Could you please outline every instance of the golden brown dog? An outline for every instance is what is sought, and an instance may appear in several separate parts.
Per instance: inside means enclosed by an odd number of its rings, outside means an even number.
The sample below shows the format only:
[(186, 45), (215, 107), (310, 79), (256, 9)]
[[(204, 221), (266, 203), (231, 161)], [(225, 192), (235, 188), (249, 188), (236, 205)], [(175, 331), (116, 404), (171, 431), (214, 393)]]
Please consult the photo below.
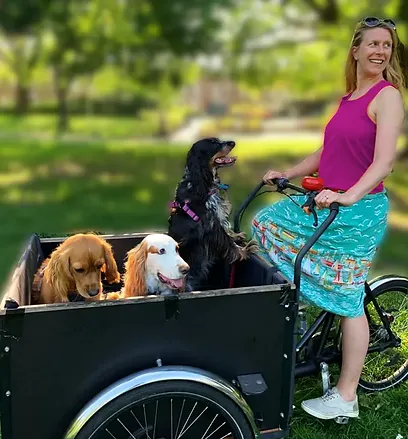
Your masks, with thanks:
[(76, 294), (87, 300), (99, 300), (102, 292), (102, 273), (104, 273), (108, 283), (119, 282), (120, 277), (111, 247), (103, 238), (91, 233), (84, 234), (80, 233), (69, 237), (56, 248), (48, 259), (44, 261), (34, 278), (33, 289), (33, 304), (61, 303), (70, 301), (70, 294)]

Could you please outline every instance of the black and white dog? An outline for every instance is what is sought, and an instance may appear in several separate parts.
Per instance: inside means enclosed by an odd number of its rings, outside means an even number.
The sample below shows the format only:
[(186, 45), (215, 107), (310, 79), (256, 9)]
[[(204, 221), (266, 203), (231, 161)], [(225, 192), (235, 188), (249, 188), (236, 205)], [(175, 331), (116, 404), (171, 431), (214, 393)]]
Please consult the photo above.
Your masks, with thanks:
[(185, 172), (176, 189), (175, 198), (171, 206), (168, 234), (179, 243), (180, 256), (189, 264), (190, 268), (187, 282), (191, 290), (198, 290), (207, 283), (209, 272), (216, 262), (221, 260), (230, 264), (247, 258), (250, 252), (254, 252), (257, 247), (254, 242), (246, 242), (243, 233), (236, 234), (232, 231), (229, 220), (231, 210), (231, 206), (225, 195), (226, 186), (221, 184), (217, 169), (234, 165), (236, 158), (229, 155), (236, 143), (232, 141), (221, 141), (216, 138), (205, 138), (194, 143), (187, 155)]

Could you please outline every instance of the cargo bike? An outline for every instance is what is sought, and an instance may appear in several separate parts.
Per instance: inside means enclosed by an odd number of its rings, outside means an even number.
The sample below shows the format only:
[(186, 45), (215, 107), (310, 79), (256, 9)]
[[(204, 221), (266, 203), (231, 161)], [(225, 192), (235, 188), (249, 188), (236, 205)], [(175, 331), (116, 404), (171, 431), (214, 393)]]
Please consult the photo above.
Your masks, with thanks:
[[(41, 238), (35, 234), (31, 236), (4, 291), (0, 313), (0, 402), (2, 439), (198, 439), (276, 439), (290, 436), (295, 378), (316, 373), (323, 369), (323, 378), (328, 378), (325, 366), (340, 359), (341, 334), (336, 330), (335, 317), (324, 311), (307, 330), (298, 303), (302, 259), (339, 213), (339, 205), (332, 205), (329, 214), (297, 256), (293, 283), (285, 278), (275, 267), (256, 255), (231, 267), (221, 263), (213, 271), (210, 285), (201, 291), (166, 297), (148, 296), (141, 299), (48, 305), (30, 305), (31, 283), (36, 270), (63, 238)], [(405, 362), (387, 378), (373, 377), (361, 382), (363, 388), (381, 390), (400, 383), (408, 375), (408, 367), (400, 336), (393, 328), (399, 316), (396, 310), (381, 304), (380, 299), (388, 292), (407, 294), (408, 279), (390, 275), (367, 284), (367, 311), (373, 336), (372, 353), (381, 353), (390, 350)], [(145, 237), (144, 233), (103, 236), (112, 246), (120, 268), (127, 252)], [(278, 192), (293, 189), (307, 195), (308, 208), (312, 211), (315, 192), (282, 180), (278, 182)], [(262, 186), (261, 182), (236, 212), (234, 227), (238, 231), (243, 213)], [(374, 312), (368, 309), (373, 303)]]

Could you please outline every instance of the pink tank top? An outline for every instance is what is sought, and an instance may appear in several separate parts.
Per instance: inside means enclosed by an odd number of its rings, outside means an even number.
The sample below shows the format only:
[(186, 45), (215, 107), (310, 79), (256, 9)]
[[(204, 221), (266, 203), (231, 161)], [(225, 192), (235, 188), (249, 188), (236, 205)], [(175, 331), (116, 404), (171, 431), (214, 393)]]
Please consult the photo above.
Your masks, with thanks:
[[(349, 100), (351, 93), (342, 98), (336, 113), (325, 127), (323, 149), (319, 166), (319, 175), (327, 188), (346, 191), (360, 179), (372, 162), (374, 157), (376, 134), (376, 125), (369, 117), (367, 113), (367, 107), (380, 90), (392, 84), (385, 80), (381, 80), (370, 88), (363, 96), (353, 100)], [(370, 192), (372, 193), (381, 192), (384, 188), (382, 182)]]

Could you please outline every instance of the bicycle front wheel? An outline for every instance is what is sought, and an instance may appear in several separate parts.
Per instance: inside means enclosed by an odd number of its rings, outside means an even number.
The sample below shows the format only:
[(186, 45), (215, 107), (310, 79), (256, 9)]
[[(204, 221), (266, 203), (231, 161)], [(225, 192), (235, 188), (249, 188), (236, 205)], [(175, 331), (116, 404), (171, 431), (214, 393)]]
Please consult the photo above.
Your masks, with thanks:
[(118, 397), (103, 408), (82, 428), (76, 439), (199, 439), (254, 439), (254, 434), (244, 414), (236, 404), (223, 394), (205, 385), (193, 382), (175, 381), (154, 383), (138, 388)]
[(399, 346), (385, 346), (390, 340), (389, 334), (371, 298), (367, 296), (366, 300), (365, 309), (369, 325), (370, 339), (368, 352), (358, 386), (365, 391), (380, 391), (389, 389), (398, 385), (408, 378), (408, 282), (401, 279), (394, 279), (383, 283), (373, 290), (372, 294), (389, 323), (391, 331), (399, 341)]

